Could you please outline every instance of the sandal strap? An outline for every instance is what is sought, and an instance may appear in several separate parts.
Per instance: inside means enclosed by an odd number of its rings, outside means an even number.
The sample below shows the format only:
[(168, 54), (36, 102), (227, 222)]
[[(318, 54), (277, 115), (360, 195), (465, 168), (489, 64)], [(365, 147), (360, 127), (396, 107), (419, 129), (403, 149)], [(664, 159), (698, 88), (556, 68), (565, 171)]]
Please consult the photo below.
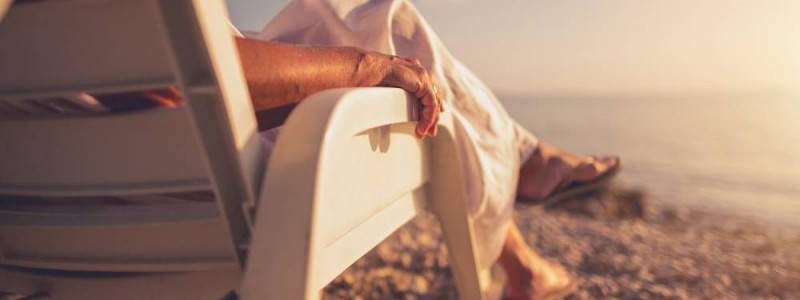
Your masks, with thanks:
[(585, 158), (575, 167), (571, 171), (568, 175), (566, 175), (553, 191), (553, 193), (563, 190), (574, 182), (575, 182), (574, 178), (576, 177), (577, 173), (581, 171), (584, 167), (592, 165), (598, 162), (598, 158), (596, 155), (592, 155)]

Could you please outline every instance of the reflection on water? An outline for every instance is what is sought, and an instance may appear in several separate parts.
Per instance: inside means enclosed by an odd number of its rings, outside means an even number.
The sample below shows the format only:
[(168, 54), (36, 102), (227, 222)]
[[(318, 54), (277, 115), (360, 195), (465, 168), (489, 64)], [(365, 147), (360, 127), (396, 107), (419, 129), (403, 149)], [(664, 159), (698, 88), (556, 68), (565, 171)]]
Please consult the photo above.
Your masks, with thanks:
[(684, 204), (698, 209), (757, 217), (761, 220), (776, 221), (800, 226), (800, 178), (800, 96), (771, 95), (740, 97), (607, 98), (599, 99), (581, 98), (501, 97), (511, 115), (543, 140), (560, 147), (584, 154), (620, 154), (627, 166), (620, 179), (629, 184), (645, 188), (656, 201)]

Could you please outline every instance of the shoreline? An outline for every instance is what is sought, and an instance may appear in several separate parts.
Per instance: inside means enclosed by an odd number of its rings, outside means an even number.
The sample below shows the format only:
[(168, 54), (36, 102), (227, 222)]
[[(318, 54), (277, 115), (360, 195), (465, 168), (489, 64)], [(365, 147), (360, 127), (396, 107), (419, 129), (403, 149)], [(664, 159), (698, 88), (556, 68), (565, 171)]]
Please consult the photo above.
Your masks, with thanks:
[[(569, 299), (627, 298), (680, 299), (701, 298), (800, 299), (800, 229), (785, 228), (776, 230), (762, 226), (751, 220), (647, 202), (643, 193), (618, 188), (567, 201), (551, 210), (517, 204), (515, 219), (527, 242), (544, 256), (563, 265), (578, 278), (579, 288)], [(458, 299), (448, 265), (439, 227), (433, 215), (425, 214), (414, 219), (362, 258), (325, 288), (324, 299)]]

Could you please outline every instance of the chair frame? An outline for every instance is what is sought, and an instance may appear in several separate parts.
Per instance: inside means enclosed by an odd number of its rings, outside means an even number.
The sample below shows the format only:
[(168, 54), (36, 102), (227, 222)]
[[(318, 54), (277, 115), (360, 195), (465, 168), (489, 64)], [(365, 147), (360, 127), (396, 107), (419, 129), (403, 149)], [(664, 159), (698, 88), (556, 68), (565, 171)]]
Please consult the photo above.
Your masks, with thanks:
[[(422, 210), (432, 211), (440, 220), (461, 299), (482, 299), (488, 282), (479, 270), (451, 115), (443, 114), (436, 139), (417, 140), (414, 136), (417, 102), (400, 89), (382, 88), (337, 89), (321, 92), (303, 100), (286, 122), (266, 172), (251, 103), (221, 0), (65, 0), (19, 3), (7, 11), (0, 24), (0, 66), (0, 99), (23, 99), (66, 95), (77, 92), (100, 93), (180, 86), (187, 101), (186, 107), (128, 114), (93, 117), (57, 117), (41, 120), (0, 119), (0, 136), (12, 142), (0, 148), (0, 163), (20, 168), (0, 168), (0, 194), (84, 196), (190, 190), (206, 187), (215, 193), (217, 215), (200, 211), (182, 221), (145, 211), (125, 216), (55, 216), (0, 211), (0, 241), (18, 240), (22, 247), (0, 243), (0, 290), (11, 289), (24, 293), (49, 292), (59, 299), (141, 299), (143, 294), (154, 299), (220, 299), (223, 291), (235, 289), (240, 299), (318, 299), (322, 288), (347, 267)], [(170, 176), (183, 179), (204, 175), (205, 181), (141, 182), (141, 178), (162, 174), (146, 170), (120, 175), (113, 157), (92, 157), (100, 162), (77, 173), (70, 168), (61, 171), (37, 168), (36, 157), (56, 155), (45, 139), (29, 139), (29, 134), (64, 128), (60, 134), (79, 138), (74, 128), (86, 128), (111, 141), (106, 146), (125, 142), (104, 130), (108, 126), (117, 128), (158, 121), (166, 122), (162, 139), (186, 137), (182, 144), (193, 149), (184, 154), (201, 167)], [(73, 255), (97, 255), (106, 259), (89, 262), (60, 257), (15, 260), (13, 254), (39, 250), (52, 239), (67, 243), (64, 234), (82, 234), (88, 231), (110, 239), (115, 236), (136, 237), (139, 231), (154, 235), (153, 241), (144, 241), (141, 249), (159, 249), (168, 233), (177, 236), (187, 231), (216, 236), (216, 243), (200, 255), (228, 257), (217, 263), (206, 260), (200, 263), (147, 261), (127, 263), (132, 254), (99, 247), (89, 250), (76, 246)], [(134, 26), (124, 39), (114, 39), (116, 51), (97, 52), (90, 49), (104, 47), (116, 28), (95, 28), (99, 34), (82, 34), (79, 25), (96, 19), (103, 10), (110, 17), (95, 22), (129, 28), (114, 19), (132, 15), (145, 18), (143, 28)], [(357, 169), (371, 176), (357, 182), (360, 188), (347, 190), (354, 176), (336, 176), (356, 159), (372, 162)], [(70, 59), (44, 56), (53, 45), (69, 45)], [(118, 149), (140, 162), (155, 150), (131, 146), (134, 150)], [(61, 26), (47, 18), (74, 18), (78, 27)], [(60, 151), (80, 154), (82, 143), (67, 143)], [(22, 28), (44, 28), (41, 35), (31, 39)], [(156, 163), (182, 161), (179, 151)], [(77, 159), (60, 163), (71, 168), (84, 162)], [(126, 49), (145, 42), (153, 47)], [(85, 179), (109, 181), (82, 185)]]

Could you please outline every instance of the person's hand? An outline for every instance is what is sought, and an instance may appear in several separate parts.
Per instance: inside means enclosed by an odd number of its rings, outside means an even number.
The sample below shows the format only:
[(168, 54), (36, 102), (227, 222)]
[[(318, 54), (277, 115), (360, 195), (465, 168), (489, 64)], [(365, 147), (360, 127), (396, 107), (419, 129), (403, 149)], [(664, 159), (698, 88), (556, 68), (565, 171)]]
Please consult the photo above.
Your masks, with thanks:
[(420, 119), (416, 129), (416, 133), (417, 137), (422, 138), (426, 136), (436, 136), (439, 118), (439, 114), (444, 111), (440, 95), (433, 83), (431, 77), (427, 71), (417, 59), (412, 59), (402, 58), (395, 56), (385, 56), (383, 60), (388, 65), (387, 70), (379, 84), (380, 86), (395, 87), (401, 88), (410, 93), (420, 101)]

